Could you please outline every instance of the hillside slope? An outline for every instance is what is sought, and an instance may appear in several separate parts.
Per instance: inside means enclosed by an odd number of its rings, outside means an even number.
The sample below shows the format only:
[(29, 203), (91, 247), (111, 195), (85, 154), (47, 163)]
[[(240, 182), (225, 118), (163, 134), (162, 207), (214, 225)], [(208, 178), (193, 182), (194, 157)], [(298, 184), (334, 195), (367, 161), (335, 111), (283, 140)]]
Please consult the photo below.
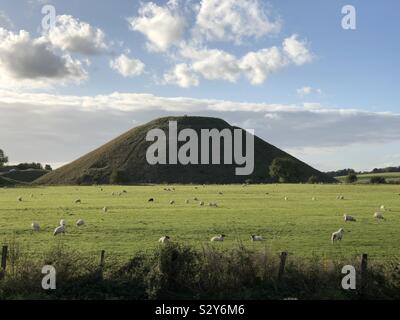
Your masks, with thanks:
[[(123, 177), (125, 183), (131, 184), (140, 183), (241, 183), (249, 179), (254, 181), (273, 182), (268, 176), (268, 168), (274, 159), (278, 157), (289, 157), (295, 159), (301, 168), (300, 175), (296, 178), (296, 182), (306, 182), (310, 176), (315, 175), (325, 182), (334, 182), (335, 180), (257, 137), (254, 139), (255, 155), (254, 173), (249, 176), (235, 176), (236, 164), (230, 165), (151, 165), (146, 162), (146, 150), (152, 143), (145, 140), (146, 135), (149, 130), (156, 128), (163, 129), (167, 134), (169, 121), (178, 121), (178, 131), (187, 128), (194, 129), (199, 135), (200, 129), (210, 129), (214, 128), (221, 130), (226, 128), (230, 130), (236, 129), (223, 120), (209, 117), (185, 117), (166, 117), (157, 119), (132, 129), (95, 150), (69, 164), (49, 173), (34, 182), (41, 184), (60, 185), (83, 184), (106, 184), (110, 182), (110, 177), (117, 169)], [(223, 153), (223, 147), (221, 147), (221, 156)]]

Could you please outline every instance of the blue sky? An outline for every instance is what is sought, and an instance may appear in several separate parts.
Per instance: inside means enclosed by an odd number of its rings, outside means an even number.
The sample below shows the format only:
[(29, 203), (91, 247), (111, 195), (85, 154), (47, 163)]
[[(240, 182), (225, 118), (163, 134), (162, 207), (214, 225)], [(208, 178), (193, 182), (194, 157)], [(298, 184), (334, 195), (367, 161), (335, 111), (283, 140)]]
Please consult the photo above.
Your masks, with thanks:
[[(399, 140), (399, 66), (398, 60), (400, 20), (398, 16), (400, 5), (398, 1), (322, 1), (273, 1), (241, 0), (230, 6), (225, 2), (230, 13), (245, 18), (247, 8), (257, 8), (256, 17), (263, 23), (269, 22), (276, 29), (263, 32), (253, 18), (241, 25), (221, 14), (217, 16), (205, 10), (205, 3), (212, 4), (213, 0), (197, 1), (193, 0), (153, 1), (152, 7), (171, 14), (172, 18), (183, 21), (179, 37), (165, 48), (155, 50), (148, 33), (138, 30), (146, 21), (140, 10), (149, 6), (149, 1), (60, 1), (54, 0), (6, 1), (0, 0), (0, 26), (8, 32), (0, 41), (0, 67), (5, 75), (0, 81), (0, 109), (2, 113), (0, 143), (15, 161), (33, 160), (58, 164), (67, 162), (132, 126), (158, 116), (187, 113), (222, 117), (235, 124), (253, 126), (258, 135), (323, 170), (351, 167), (364, 170), (376, 166), (400, 164), (400, 155), (392, 152)], [(102, 33), (101, 41), (106, 48), (91, 55), (61, 45), (69, 38), (57, 38), (60, 34), (41, 31), (42, 7), (46, 4), (53, 5), (58, 16), (69, 16), (64, 21), (80, 22)], [(64, 76), (55, 77), (37, 69), (39, 58), (18, 57), (27, 71), (16, 70), (15, 64), (7, 61), (5, 57), (10, 57), (18, 39), (14, 39), (21, 29), (29, 32), (30, 40), (25, 45), (36, 46), (35, 39), (42, 38), (55, 57), (70, 56), (76, 68)], [(44, 149), (26, 153), (24, 146), (14, 146), (21, 133), (13, 134), (11, 120), (26, 123), (26, 130), (34, 131)], [(100, 108), (92, 108), (97, 114), (80, 127), (72, 120), (77, 113), (87, 116), (88, 108), (80, 98), (84, 96), (96, 102), (101, 94), (107, 102)], [(341, 27), (342, 7), (349, 4), (356, 8), (356, 30), (345, 30)], [(280, 59), (259, 57), (264, 65), (271, 63), (270, 69), (256, 63), (253, 54), (276, 47)], [(213, 30), (207, 28), (222, 18), (226, 19), (223, 36), (205, 36)], [(129, 59), (124, 66), (131, 67), (129, 75), (110, 67), (122, 54)], [(66, 101), (76, 100), (73, 107), (50, 108), (43, 103), (42, 93), (62, 106), (67, 106)], [(159, 24), (150, 24), (159, 39), (158, 44), (163, 43), (165, 34), (176, 36), (177, 30), (157, 30)], [(80, 141), (80, 148), (61, 147), (56, 134), (48, 133), (60, 127), (58, 135), (68, 142)], [(304, 50), (302, 57), (284, 50), (285, 39), (290, 39), (299, 51)], [(242, 108), (223, 109), (217, 104), (211, 108), (208, 100), (228, 102), (231, 107), (238, 103)], [(164, 99), (176, 97), (189, 99), (167, 108), (156, 104), (169, 104)], [(27, 119), (36, 117), (41, 114), (42, 128), (31, 127)], [(175, 67), (185, 64), (182, 82), (176, 81)], [(118, 106), (113, 105), (115, 99), (109, 96), (117, 92), (133, 95), (117, 99)], [(150, 94), (148, 101), (142, 95), (139, 100), (146, 107), (138, 108), (135, 95)], [(254, 72), (260, 72), (267, 79), (255, 80)], [(221, 60), (210, 62), (212, 50)], [(201, 28), (198, 23), (201, 11), (205, 20)], [(68, 128), (73, 128), (81, 134), (69, 135)], [(105, 122), (112, 114), (114, 127)], [(62, 117), (65, 128), (55, 125)], [(135, 31), (129, 19), (137, 19)], [(96, 127), (100, 127), (103, 133), (94, 133)], [(378, 158), (374, 151), (377, 147), (380, 151)], [(343, 159), (343, 153), (350, 155), (349, 159)], [(218, 73), (211, 70), (218, 65)], [(231, 31), (232, 24), (239, 28)], [(57, 150), (54, 155), (49, 149)]]

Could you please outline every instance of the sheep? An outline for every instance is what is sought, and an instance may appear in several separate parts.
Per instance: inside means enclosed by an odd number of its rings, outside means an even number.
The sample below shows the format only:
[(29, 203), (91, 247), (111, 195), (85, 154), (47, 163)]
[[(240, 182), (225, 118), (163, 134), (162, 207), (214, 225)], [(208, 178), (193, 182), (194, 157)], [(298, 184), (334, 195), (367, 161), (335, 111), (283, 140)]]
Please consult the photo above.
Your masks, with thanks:
[(66, 221), (63, 219), (61, 219), (59, 225), (62, 226), (66, 226)]
[(32, 230), (36, 232), (39, 232), (40, 230), (40, 225), (38, 224), (39, 223), (33, 222), (31, 225)]
[(210, 241), (212, 242), (219, 241), (224, 241), (224, 238), (227, 237), (223, 234), (218, 235), (220, 236), (216, 236), (212, 237)]
[(81, 201), (82, 200), (78, 199), (76, 201), (75, 199), (75, 204), (78, 204), (79, 203), (80, 205)]
[(186, 200), (185, 203), (188, 204), (189, 204), (189, 200)]
[(160, 243), (165, 243), (170, 241), (170, 237), (167, 235), (163, 236), (158, 240)]
[(150, 198), (149, 200), (148, 198), (148, 202), (154, 202), (154, 198)]
[(77, 219), (76, 225), (79, 227), (84, 225), (85, 224), (84, 220), (80, 219), (78, 221)]
[(374, 218), (379, 219), (385, 219), (384, 216), (382, 212), (375, 212), (374, 214)]
[(380, 209), (383, 211), (385, 211), (385, 206), (383, 205), (381, 205)]
[(219, 195), (223, 195), (223, 192), (218, 192)]
[(17, 200), (20, 202), (22, 202), (23, 198), (22, 200), (22, 196), (19, 196)]
[(311, 201), (312, 199), (312, 201), (316, 201), (316, 197), (312, 197)]
[(172, 200), (170, 201), (170, 205), (172, 205), (176, 203), (174, 202), (176, 201)]
[(211, 202), (207, 204), (211, 207), (218, 207), (217, 203), (216, 203)]
[(55, 236), (62, 233), (63, 234), (65, 234), (65, 226), (63, 225), (61, 225), (56, 228), (55, 229), (53, 235)]
[(198, 198), (196, 197), (193, 198), (194, 201), (198, 201)]
[(335, 198), (338, 200), (344, 200), (344, 196), (343, 195), (339, 195)]
[(286, 195), (284, 198), (285, 201), (288, 201), (288, 197)]
[(355, 222), (356, 220), (354, 217), (347, 214), (345, 214), (343, 215), (344, 219), (345, 222), (350, 221)]
[(342, 229), (341, 227), (339, 230), (333, 233), (332, 232), (331, 239), (333, 245), (335, 241), (341, 241), (343, 237), (344, 231), (343, 227)]
[(262, 236), (252, 235), (251, 236), (251, 241), (263, 241), (263, 237)]
[(204, 206), (204, 202), (202, 200), (199, 204), (200, 206)]
[(108, 212), (108, 208), (107, 207), (103, 207), (103, 209), (102, 209), (104, 213), (107, 213)]

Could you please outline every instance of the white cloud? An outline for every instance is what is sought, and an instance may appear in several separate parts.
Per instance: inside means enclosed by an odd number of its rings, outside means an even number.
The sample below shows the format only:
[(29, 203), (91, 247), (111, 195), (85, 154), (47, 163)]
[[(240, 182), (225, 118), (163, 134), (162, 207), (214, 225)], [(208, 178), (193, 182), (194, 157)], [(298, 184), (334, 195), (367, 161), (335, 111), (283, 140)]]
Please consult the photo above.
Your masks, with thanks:
[(275, 47), (265, 48), (255, 52), (249, 52), (242, 57), (238, 58), (231, 54), (222, 50), (217, 49), (197, 48), (186, 45), (182, 45), (179, 52), (180, 56), (184, 61), (189, 61), (190, 65), (186, 67), (186, 73), (189, 73), (189, 66), (193, 73), (197, 74), (208, 80), (226, 80), (232, 82), (237, 81), (241, 76), (245, 76), (253, 85), (258, 85), (264, 83), (270, 74), (291, 65), (300, 65), (311, 61), (312, 54), (306, 46), (304, 42), (298, 41), (295, 35), (291, 37), (284, 39), (282, 47)]
[(297, 65), (302, 65), (308, 63), (312, 61), (313, 57), (309, 50), (308, 51), (307, 44), (303, 41), (299, 41), (297, 35), (293, 35), (290, 37), (285, 39), (283, 43), (283, 50), (288, 56), (291, 60), (291, 61)]
[(182, 88), (186, 88), (199, 85), (199, 80), (197, 76), (191, 69), (187, 64), (183, 63), (182, 64), (178, 64), (168, 73), (164, 75), (164, 80), (165, 78), (166, 83), (176, 84)]
[(165, 51), (172, 45), (178, 42), (181, 38), (183, 34), (185, 25), (185, 21), (183, 17), (179, 15), (175, 1), (169, 1), (166, 6), (163, 7), (151, 2), (146, 3), (141, 5), (139, 12), (137, 17), (132, 17), (128, 18), (128, 21), (132, 30), (140, 32), (145, 35), (148, 41), (148, 48), (155, 51)]
[(130, 58), (124, 54), (122, 54), (117, 58), (113, 60), (110, 61), (110, 67), (114, 70), (120, 73), (122, 76), (127, 77), (131, 77), (141, 75), (144, 71), (145, 67), (144, 63), (137, 59), (131, 58)]
[(10, 18), (9, 18), (5, 12), (1, 11), (0, 12), (0, 28), (2, 28), (9, 29), (9, 30), (14, 28), (14, 25)]
[(31, 39), (29, 32), (22, 30), (18, 33), (14, 33), (0, 28), (0, 86), (5, 87), (31, 86), (36, 87), (46, 86), (55, 83), (64, 83), (70, 81), (78, 82), (87, 78), (87, 74), (79, 61), (72, 59), (70, 55), (66, 54), (62, 55), (57, 55), (49, 43), (43, 37)]
[(314, 88), (309, 86), (304, 86), (304, 87), (297, 89), (297, 91), (298, 95), (303, 96), (309, 95), (312, 94), (322, 94), (322, 90), (318, 88)]
[(232, 41), (239, 45), (245, 38), (259, 38), (268, 34), (275, 33), (279, 31), (281, 27), (281, 23), (279, 19), (273, 21), (269, 18), (268, 14), (262, 5), (262, 1), (256, 0), (202, 0), (198, 8), (198, 12), (196, 20), (196, 25), (194, 29), (194, 34), (203, 37), (207, 40)]
[(226, 80), (234, 83), (240, 75), (240, 71), (236, 57), (222, 50), (214, 49), (197, 49), (186, 47), (181, 52), (183, 57), (192, 61), (192, 69), (206, 79), (211, 80)]
[(52, 44), (52, 45), (65, 51), (87, 55), (94, 55), (102, 53), (106, 51), (108, 47), (105, 40), (105, 34), (100, 28), (96, 28), (85, 22), (82, 22), (75, 18), (69, 15), (59, 15), (56, 20), (56, 26), (48, 31), (45, 35)]
[(253, 52), (249, 52), (241, 59), (240, 64), (241, 69), (244, 70), (247, 77), (252, 84), (262, 84), (267, 78), (269, 74), (278, 70), (282, 68), (287, 65), (287, 61), (283, 55), (280, 49), (276, 47), (272, 47)]

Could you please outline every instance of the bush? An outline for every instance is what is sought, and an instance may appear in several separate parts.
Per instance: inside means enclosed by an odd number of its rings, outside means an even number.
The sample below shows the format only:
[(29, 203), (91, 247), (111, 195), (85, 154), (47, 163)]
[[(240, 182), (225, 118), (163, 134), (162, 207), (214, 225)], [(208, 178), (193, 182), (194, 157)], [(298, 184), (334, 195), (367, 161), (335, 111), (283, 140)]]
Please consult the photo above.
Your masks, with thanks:
[(294, 159), (290, 158), (275, 158), (269, 168), (269, 175), (273, 178), (275, 178), (284, 183), (287, 182), (297, 182), (299, 179), (299, 165)]
[(384, 184), (386, 183), (386, 179), (384, 177), (378, 176), (374, 176), (370, 178), (370, 183), (373, 184)]
[(345, 179), (346, 183), (353, 183), (357, 182), (358, 178), (356, 174), (352, 173), (350, 173)]

